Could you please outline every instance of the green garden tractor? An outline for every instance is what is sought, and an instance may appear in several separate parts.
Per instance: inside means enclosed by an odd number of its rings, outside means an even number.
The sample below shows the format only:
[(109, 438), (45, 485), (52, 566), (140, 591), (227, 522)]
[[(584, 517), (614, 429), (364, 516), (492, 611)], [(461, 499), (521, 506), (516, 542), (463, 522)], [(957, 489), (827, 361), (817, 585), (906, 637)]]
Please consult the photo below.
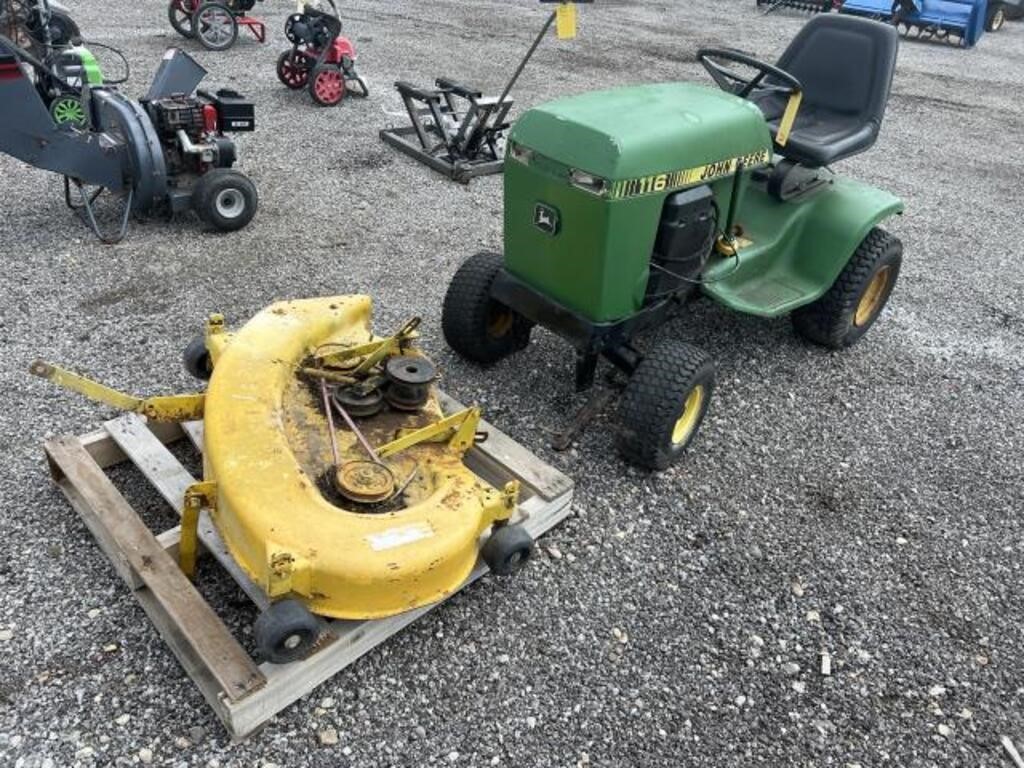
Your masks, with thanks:
[(526, 346), (533, 325), (540, 325), (569, 340), (577, 350), (577, 389), (590, 388), (601, 356), (631, 376), (619, 405), (618, 447), (626, 459), (644, 468), (663, 469), (680, 456), (699, 429), (714, 389), (714, 365), (707, 352), (672, 338), (642, 353), (633, 345), (639, 333), (663, 323), (690, 298), (700, 293), (732, 309), (766, 318), (789, 314), (799, 335), (834, 350), (854, 344), (878, 318), (898, 278), (902, 243), (878, 225), (903, 209), (902, 201), (890, 194), (836, 174), (828, 167), (874, 145), (888, 101), (899, 41), (893, 27), (853, 17), (825, 15), (810, 19), (775, 66), (734, 50), (704, 48), (697, 55), (719, 88), (679, 83), (655, 84), (588, 93), (551, 102), (523, 113), (510, 134), (504, 177), (504, 254), (478, 253), (460, 266), (449, 287), (443, 307), (443, 331), (450, 346), (466, 358), (488, 365)]

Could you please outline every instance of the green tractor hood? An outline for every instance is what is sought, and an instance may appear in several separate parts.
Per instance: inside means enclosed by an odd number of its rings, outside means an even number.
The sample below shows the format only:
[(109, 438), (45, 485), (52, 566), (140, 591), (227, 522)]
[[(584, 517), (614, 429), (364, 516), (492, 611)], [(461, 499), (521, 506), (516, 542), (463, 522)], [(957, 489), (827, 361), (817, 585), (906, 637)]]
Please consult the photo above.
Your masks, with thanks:
[(762, 113), (755, 105), (718, 89), (683, 83), (662, 83), (591, 92), (554, 101), (529, 110), (518, 119), (509, 137), (514, 144), (571, 167), (611, 181), (626, 180), (699, 167), (729, 159), (765, 154), (764, 161), (770, 158), (771, 137)]

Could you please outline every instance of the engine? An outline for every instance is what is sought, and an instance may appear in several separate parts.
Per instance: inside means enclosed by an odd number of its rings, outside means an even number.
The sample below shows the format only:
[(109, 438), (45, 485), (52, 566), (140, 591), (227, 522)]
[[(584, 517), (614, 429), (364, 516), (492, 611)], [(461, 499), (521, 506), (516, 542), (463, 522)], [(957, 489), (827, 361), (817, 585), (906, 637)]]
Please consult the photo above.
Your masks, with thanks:
[(201, 90), (191, 96), (177, 95), (149, 101), (146, 106), (162, 146), (169, 175), (193, 174), (198, 175), (213, 167), (231, 168), (236, 160), (235, 143), (225, 133), (255, 130), (254, 107), (237, 92), (224, 89), (212, 94)]
[(710, 187), (704, 185), (669, 195), (665, 200), (650, 264), (650, 271), (645, 300), (649, 304), (681, 292), (686, 292), (696, 286), (698, 277), (705, 265), (713, 247), (716, 228), (716, 213), (713, 195)]

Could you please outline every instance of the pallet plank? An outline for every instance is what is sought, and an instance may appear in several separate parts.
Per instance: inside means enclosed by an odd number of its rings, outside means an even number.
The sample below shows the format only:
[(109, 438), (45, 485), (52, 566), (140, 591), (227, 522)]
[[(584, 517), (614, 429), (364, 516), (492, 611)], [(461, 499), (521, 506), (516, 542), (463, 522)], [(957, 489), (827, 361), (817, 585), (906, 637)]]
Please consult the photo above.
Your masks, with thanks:
[[(138, 467), (180, 517), (185, 490), (196, 481), (151, 429), (152, 425), (136, 414), (127, 414), (104, 424), (104, 429), (121, 449)], [(265, 593), (239, 566), (231, 555), (208, 513), (205, 509), (200, 516), (198, 527), (198, 539), (204, 549), (211, 554), (239, 585), (246, 594), (262, 611), (270, 602)]]
[(113, 562), (126, 564), (142, 583), (135, 594), (146, 590), (152, 598), (154, 610), (166, 615), (167, 624), (177, 628), (189, 652), (178, 655), (188, 672), (197, 663), (215, 680), (229, 699), (236, 700), (265, 685), (265, 677), (171, 558), (95, 461), (76, 438), (60, 438), (47, 442), (46, 451), (51, 461), (63, 475), (62, 480), (73, 486), (90, 512), (90, 529), (99, 533), (97, 540)]

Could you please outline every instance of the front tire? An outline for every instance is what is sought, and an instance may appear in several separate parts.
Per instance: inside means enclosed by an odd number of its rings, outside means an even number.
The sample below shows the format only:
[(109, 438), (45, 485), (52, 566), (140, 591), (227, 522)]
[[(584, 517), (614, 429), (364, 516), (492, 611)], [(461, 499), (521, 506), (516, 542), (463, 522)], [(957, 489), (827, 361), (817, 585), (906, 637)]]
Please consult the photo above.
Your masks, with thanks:
[(344, 75), (340, 67), (333, 64), (321, 64), (314, 67), (308, 78), (308, 87), (310, 94), (315, 102), (320, 105), (329, 107), (338, 105), (345, 97), (346, 85)]
[(879, 228), (875, 228), (863, 240), (829, 290), (814, 302), (793, 312), (792, 321), (797, 334), (815, 343), (833, 349), (842, 349), (856, 343), (877, 320), (895, 287), (902, 261), (902, 243), (898, 238)]
[(447, 291), (442, 308), (442, 329), (448, 345), (462, 356), (477, 363), (491, 364), (527, 346), (532, 325), (521, 314), (491, 298), (491, 288), (503, 265), (502, 254), (482, 251), (472, 256), (456, 271)]
[(258, 202), (256, 188), (252, 181), (239, 171), (223, 168), (209, 170), (200, 178), (192, 192), (192, 207), (201, 219), (220, 231), (236, 231), (246, 226), (252, 219), (255, 214)]
[(644, 469), (663, 470), (679, 458), (695, 437), (707, 412), (714, 388), (715, 368), (711, 357), (698, 347), (674, 340), (660, 342), (645, 358), (630, 378), (619, 408), (619, 427), (617, 443), (620, 454), (629, 462)]

